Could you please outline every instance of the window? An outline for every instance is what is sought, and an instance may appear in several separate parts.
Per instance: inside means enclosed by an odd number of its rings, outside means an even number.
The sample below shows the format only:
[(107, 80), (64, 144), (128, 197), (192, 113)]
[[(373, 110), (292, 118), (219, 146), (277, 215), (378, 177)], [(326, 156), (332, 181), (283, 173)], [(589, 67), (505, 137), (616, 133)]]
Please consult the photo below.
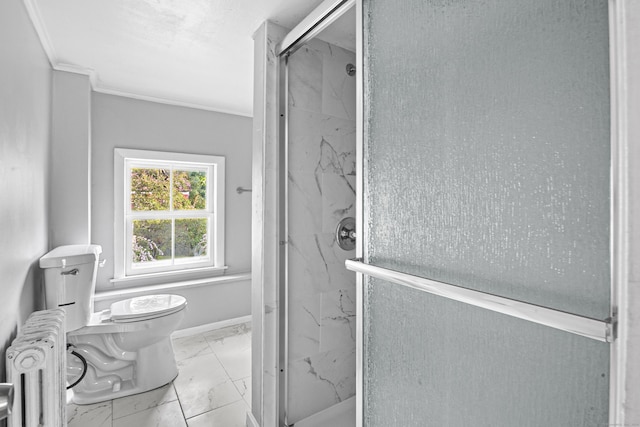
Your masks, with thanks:
[(224, 157), (138, 150), (115, 149), (115, 203), (116, 215), (114, 276), (118, 279), (163, 272), (191, 270), (201, 268), (224, 268)]

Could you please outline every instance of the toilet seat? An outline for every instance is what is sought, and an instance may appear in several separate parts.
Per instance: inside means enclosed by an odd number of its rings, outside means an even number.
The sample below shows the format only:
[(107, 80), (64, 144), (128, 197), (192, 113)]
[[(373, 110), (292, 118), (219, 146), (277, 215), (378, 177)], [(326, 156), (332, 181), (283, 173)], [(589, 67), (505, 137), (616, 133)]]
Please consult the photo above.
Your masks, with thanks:
[(157, 295), (148, 295), (136, 297), (116, 302), (111, 305), (110, 312), (110, 320), (116, 323), (122, 323), (140, 321), (151, 319), (168, 315), (181, 310), (186, 306), (186, 299), (180, 295), (162, 294)]

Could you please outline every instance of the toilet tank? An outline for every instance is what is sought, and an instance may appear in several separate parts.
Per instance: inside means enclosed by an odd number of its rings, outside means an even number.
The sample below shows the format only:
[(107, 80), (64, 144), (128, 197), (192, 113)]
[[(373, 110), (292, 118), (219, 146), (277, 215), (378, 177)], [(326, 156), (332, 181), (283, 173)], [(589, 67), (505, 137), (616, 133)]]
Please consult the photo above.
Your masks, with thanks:
[(95, 288), (97, 271), (99, 259), (102, 249), (100, 245), (68, 245), (55, 248), (40, 259), (39, 264), (44, 271), (46, 309), (57, 308), (64, 308), (66, 312), (66, 332), (72, 331), (87, 325), (93, 311), (93, 296)]

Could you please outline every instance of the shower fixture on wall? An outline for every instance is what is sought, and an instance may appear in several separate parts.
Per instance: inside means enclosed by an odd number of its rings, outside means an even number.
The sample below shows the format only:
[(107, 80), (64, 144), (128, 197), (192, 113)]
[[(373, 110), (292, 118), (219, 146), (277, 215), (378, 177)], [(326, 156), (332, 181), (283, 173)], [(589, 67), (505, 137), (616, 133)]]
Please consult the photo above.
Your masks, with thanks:
[(336, 230), (336, 241), (341, 249), (348, 251), (355, 249), (356, 238), (356, 234), (355, 230), (356, 226), (355, 222), (355, 218), (351, 217), (346, 217), (341, 220), (338, 224)]
[(350, 63), (346, 65), (346, 73), (350, 76), (354, 76), (356, 72), (356, 66)]

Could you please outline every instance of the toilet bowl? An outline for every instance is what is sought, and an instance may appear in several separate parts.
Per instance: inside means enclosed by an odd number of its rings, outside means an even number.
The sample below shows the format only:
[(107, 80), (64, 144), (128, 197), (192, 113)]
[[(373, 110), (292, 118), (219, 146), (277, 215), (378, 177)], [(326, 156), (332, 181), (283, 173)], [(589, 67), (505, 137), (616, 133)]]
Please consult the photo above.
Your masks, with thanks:
[(127, 299), (113, 303), (109, 309), (93, 313), (93, 298), (98, 260), (102, 248), (98, 245), (72, 245), (57, 248), (40, 258), (40, 267), (45, 269), (45, 299), (47, 308), (61, 307), (66, 310), (67, 341), (69, 348), (67, 359), (68, 384), (74, 384), (72, 401), (77, 404), (90, 404), (147, 391), (168, 383), (176, 377), (178, 372), (171, 342), (170, 335), (178, 326), (184, 316), (187, 303), (184, 297), (170, 294), (150, 295)]
[[(92, 315), (88, 325), (68, 333), (67, 340), (75, 352), (79, 354), (86, 360), (87, 368), (85, 376), (73, 389), (73, 402), (79, 404), (88, 404), (139, 393), (159, 387), (172, 381), (178, 373), (170, 338), (170, 334), (177, 328), (185, 313), (186, 298), (176, 295), (151, 295), (115, 302), (110, 309)], [(81, 359), (70, 355), (67, 359), (69, 370), (69, 382), (73, 383), (82, 373), (84, 365)], [(145, 307), (135, 312), (118, 312), (118, 306), (137, 306)]]

